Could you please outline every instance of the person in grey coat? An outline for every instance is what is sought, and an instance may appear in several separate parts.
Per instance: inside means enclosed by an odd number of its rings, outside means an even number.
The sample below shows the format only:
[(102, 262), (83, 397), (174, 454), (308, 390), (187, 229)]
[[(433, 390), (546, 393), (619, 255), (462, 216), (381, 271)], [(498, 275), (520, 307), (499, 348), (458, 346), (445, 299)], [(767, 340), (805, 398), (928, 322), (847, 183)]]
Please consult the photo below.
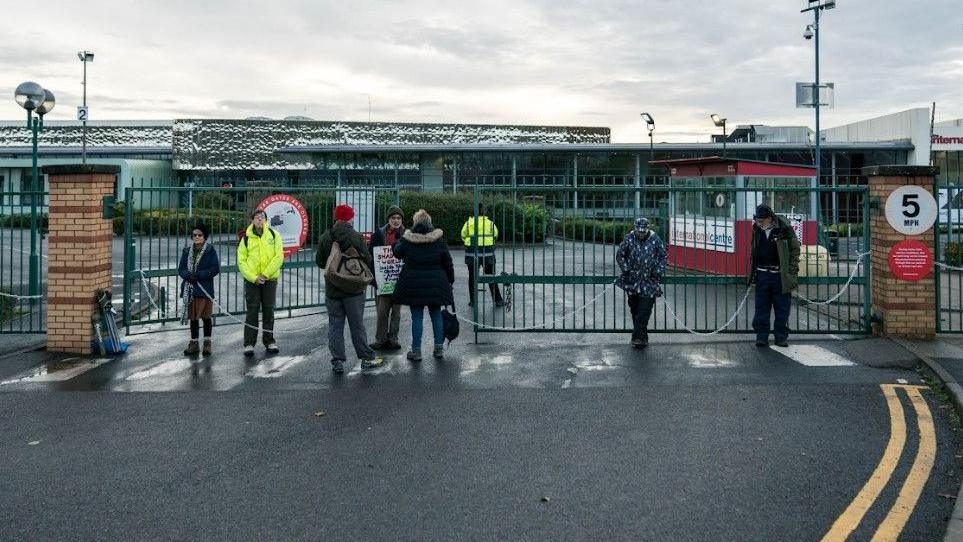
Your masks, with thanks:
[[(332, 369), (335, 374), (343, 374), (346, 357), (344, 339), (344, 325), (347, 320), (355, 352), (361, 360), (361, 369), (366, 370), (381, 366), (383, 361), (368, 344), (363, 319), (365, 293), (346, 292), (327, 282), (325, 288), (325, 301), (328, 319), (328, 345), (332, 356), (331, 361)], [(337, 242), (343, 254), (351, 248), (355, 248), (371, 271), (372, 259), (363, 237), (350, 225), (355, 213), (348, 205), (338, 205), (335, 210), (335, 225), (323, 234), (319, 241), (316, 257), (316, 264), (324, 270), (331, 252), (333, 243)]]

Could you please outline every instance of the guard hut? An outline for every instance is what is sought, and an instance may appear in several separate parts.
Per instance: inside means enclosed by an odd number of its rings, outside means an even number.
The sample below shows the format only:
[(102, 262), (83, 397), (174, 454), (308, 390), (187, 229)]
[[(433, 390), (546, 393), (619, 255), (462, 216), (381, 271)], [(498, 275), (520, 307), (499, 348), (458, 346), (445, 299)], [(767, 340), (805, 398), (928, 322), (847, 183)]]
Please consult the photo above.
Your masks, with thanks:
[(676, 268), (727, 275), (745, 275), (748, 270), (753, 213), (757, 205), (767, 202), (775, 212), (788, 218), (803, 245), (817, 244), (818, 193), (812, 190), (816, 185), (815, 167), (809, 166), (715, 157), (654, 161), (650, 163), (666, 168), (669, 174), (669, 193), (666, 221), (667, 225), (666, 238), (669, 263)]

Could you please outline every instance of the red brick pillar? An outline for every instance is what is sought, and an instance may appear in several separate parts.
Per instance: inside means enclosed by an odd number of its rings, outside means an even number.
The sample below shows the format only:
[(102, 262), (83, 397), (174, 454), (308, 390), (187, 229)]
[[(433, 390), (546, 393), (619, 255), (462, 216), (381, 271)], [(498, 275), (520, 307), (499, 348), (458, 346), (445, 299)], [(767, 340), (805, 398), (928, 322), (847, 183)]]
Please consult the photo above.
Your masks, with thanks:
[(934, 227), (918, 235), (905, 235), (895, 230), (887, 220), (885, 209), (888, 197), (898, 188), (910, 185), (917, 185), (932, 194), (936, 168), (928, 166), (875, 166), (862, 169), (868, 178), (870, 199), (872, 207), (870, 221), (871, 268), (873, 313), (881, 321), (874, 325), (874, 335), (930, 340), (935, 337), (937, 317), (936, 310), (935, 269), (919, 280), (910, 281), (901, 279), (892, 272), (889, 265), (890, 250), (898, 243), (907, 239), (922, 242), (931, 252), (934, 246)]
[(92, 316), (97, 312), (96, 289), (111, 289), (112, 247), (112, 220), (103, 218), (103, 196), (114, 194), (114, 186), (119, 167), (100, 165), (43, 166), (42, 171), (49, 176), (49, 214), (47, 312), (47, 351), (90, 354), (93, 335)]

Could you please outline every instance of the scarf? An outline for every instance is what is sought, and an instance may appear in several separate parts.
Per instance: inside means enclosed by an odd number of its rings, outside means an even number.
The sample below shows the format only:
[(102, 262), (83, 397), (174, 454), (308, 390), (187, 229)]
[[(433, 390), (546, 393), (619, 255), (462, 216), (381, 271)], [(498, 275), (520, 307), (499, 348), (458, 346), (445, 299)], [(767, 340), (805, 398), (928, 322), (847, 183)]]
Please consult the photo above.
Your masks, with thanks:
[[(194, 290), (193, 285), (187, 280), (185, 280), (182, 287), (182, 295), (181, 324), (185, 324), (189, 323), (189, 312)], [(210, 243), (205, 241), (204, 245), (197, 251), (193, 245), (188, 247), (189, 252), (188, 257), (188, 275), (196, 275), (197, 271), (197, 266), (210, 246)]]

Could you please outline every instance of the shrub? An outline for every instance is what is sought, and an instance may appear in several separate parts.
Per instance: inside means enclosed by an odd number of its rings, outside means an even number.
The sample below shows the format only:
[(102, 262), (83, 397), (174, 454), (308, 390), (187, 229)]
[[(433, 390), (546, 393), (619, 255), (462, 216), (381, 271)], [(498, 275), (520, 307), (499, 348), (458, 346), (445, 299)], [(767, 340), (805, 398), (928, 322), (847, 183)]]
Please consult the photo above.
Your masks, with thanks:
[[(2, 295), (0, 295), (0, 321), (5, 321), (16, 315), (16, 311), (17, 299)], [(11, 295), (11, 291), (7, 289), (0, 289), (0, 293)]]
[[(634, 226), (634, 220), (603, 220), (578, 217), (565, 217), (555, 222), (555, 235), (566, 239), (580, 241), (619, 244)], [(664, 229), (659, 219), (650, 219), (650, 228), (665, 241), (663, 233)]]
[[(186, 209), (157, 209), (138, 211), (133, 211), (131, 229), (134, 235), (187, 236), (195, 224), (202, 222), (208, 226), (212, 234), (234, 233), (247, 225), (248, 221), (242, 212), (224, 211), (196, 210), (189, 216)], [(115, 234), (122, 235), (125, 229), (125, 219), (123, 215), (114, 217), (113, 228)]]
[(956, 267), (963, 266), (963, 243), (959, 242), (948, 242), (945, 246), (943, 256), (944, 263)]
[(235, 199), (231, 194), (215, 191), (205, 191), (195, 193), (194, 200), (195, 207), (199, 209), (226, 210), (233, 210), (235, 206)]
[[(31, 216), (28, 212), (23, 214), (19, 214), (7, 215), (0, 217), (0, 226), (10, 228), (30, 228), (30, 220)], [(48, 218), (46, 213), (37, 213), (37, 219), (38, 227), (43, 228), (47, 228), (48, 224)]]

